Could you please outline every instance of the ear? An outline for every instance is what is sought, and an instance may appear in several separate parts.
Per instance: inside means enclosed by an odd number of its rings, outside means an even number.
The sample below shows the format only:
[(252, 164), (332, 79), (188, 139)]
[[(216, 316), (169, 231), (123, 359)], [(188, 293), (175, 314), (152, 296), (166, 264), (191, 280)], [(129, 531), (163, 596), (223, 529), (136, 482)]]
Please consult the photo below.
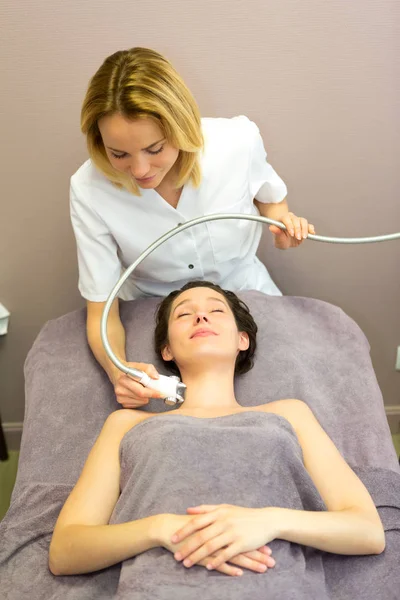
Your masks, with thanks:
[(171, 352), (170, 348), (167, 344), (161, 351), (161, 353), (163, 360), (168, 361), (169, 361), (173, 360), (173, 356)]
[(239, 344), (238, 349), (241, 351), (247, 350), (249, 347), (250, 343), (248, 334), (245, 332), (239, 332)]

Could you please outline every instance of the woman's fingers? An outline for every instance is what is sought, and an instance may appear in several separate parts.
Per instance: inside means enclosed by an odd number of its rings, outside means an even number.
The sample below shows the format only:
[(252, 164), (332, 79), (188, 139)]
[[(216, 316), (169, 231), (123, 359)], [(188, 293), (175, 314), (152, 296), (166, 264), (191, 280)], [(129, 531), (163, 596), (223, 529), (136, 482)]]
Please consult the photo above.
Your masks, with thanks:
[[(292, 237), (294, 237), (299, 241), (303, 240), (302, 221), (306, 219), (301, 219), (292, 213), (290, 212), (288, 215), (290, 219), (291, 225), (289, 228), (290, 232), (294, 231), (294, 234), (291, 233)], [(286, 224), (285, 220), (283, 222)], [(308, 229), (307, 227), (307, 231), (308, 233)]]
[[(125, 373), (119, 372), (121, 373), (114, 385), (115, 393), (117, 397), (117, 401), (125, 407), (123, 408), (136, 408), (148, 404), (150, 398), (162, 398), (163, 394), (157, 390), (144, 386)], [(126, 366), (137, 369), (144, 372), (153, 379), (158, 379), (159, 375), (153, 364), (141, 363), (125, 362)]]
[[(240, 549), (239, 543), (235, 543), (229, 544), (225, 544), (225, 547), (221, 546), (221, 550), (209, 554), (215, 554), (214, 558), (210, 559), (206, 567), (208, 570), (216, 569), (222, 564), (226, 562), (231, 562), (233, 558), (241, 554)], [(266, 565), (263, 571), (263, 573), (266, 569)]]
[[(187, 556), (183, 561), (183, 565), (188, 568), (197, 563), (201, 560), (209, 556), (228, 545), (232, 540), (231, 534), (225, 532), (217, 536), (213, 535), (212, 539), (201, 545), (198, 549)], [(218, 562), (218, 566), (227, 561), (222, 559)], [(236, 555), (240, 552), (235, 552), (229, 556), (231, 557)], [(217, 560), (216, 557), (213, 562)]]
[(121, 387), (121, 393), (128, 396), (139, 399), (150, 398), (157, 398), (162, 397), (162, 393), (157, 390), (154, 390), (150, 387), (146, 387), (144, 386), (127, 375), (123, 375), (119, 380), (118, 383)]
[[(229, 562), (240, 567), (245, 568), (252, 571), (261, 573), (266, 571), (268, 569), (268, 565), (264, 562), (262, 562), (250, 558), (244, 554), (239, 554), (239, 555), (231, 558)], [(214, 557), (210, 557), (207, 564), (210, 564), (211, 561), (214, 560)], [(265, 556), (265, 559), (270, 558)]]
[(295, 225), (296, 225), (295, 219), (297, 219), (297, 217), (292, 213), (290, 212), (285, 215), (281, 218), (282, 223), (286, 226), (287, 232), (291, 237), (292, 237), (296, 236), (296, 229)]
[(161, 394), (157, 391), (152, 392), (150, 388), (146, 388), (142, 385), (136, 382), (124, 375), (119, 379), (114, 388), (117, 399), (118, 402), (124, 405), (131, 405), (128, 407), (139, 407), (148, 404), (150, 398), (155, 397), (161, 398)]
[(135, 368), (139, 370), (144, 371), (150, 377), (154, 379), (158, 379), (159, 377), (157, 370), (154, 365), (146, 363), (127, 362), (126, 364), (128, 367)]
[(248, 553), (244, 553), (244, 556), (246, 556), (256, 561), (261, 562), (267, 566), (267, 567), (271, 567), (275, 566), (276, 562), (274, 558), (270, 555), (262, 552), (256, 551)]
[[(307, 238), (309, 233), (315, 233), (314, 225), (309, 225), (308, 220), (302, 217), (298, 217), (291, 212), (289, 212), (281, 219), (284, 225), (286, 226), (288, 234), (293, 237), (300, 241)], [(272, 232), (275, 233), (275, 231)]]
[(257, 551), (247, 552), (243, 553), (243, 556), (245, 556), (251, 559), (267, 565), (268, 566), (269, 566), (271, 557), (271, 555), (255, 550)]
[(189, 507), (187, 508), (187, 512), (189, 512), (192, 514), (196, 513), (197, 514), (209, 512), (217, 509), (217, 508), (222, 505), (197, 505), (199, 506)]
[[(266, 546), (259, 549), (261, 550), (240, 554), (231, 558), (229, 562), (222, 563), (217, 567), (214, 570), (230, 576), (241, 576), (243, 573), (242, 569), (246, 569), (258, 573), (263, 573), (275, 566), (275, 560), (270, 556), (265, 553), (265, 549), (270, 549)], [(217, 558), (217, 554), (213, 554), (199, 561), (197, 564), (201, 566), (206, 567), (215, 559)]]
[(272, 551), (270, 547), (267, 545), (265, 545), (257, 549), (257, 551), (268, 555), (272, 555)]
[[(215, 521), (215, 516), (211, 513), (206, 513), (192, 519), (183, 527), (176, 532), (171, 538), (171, 542), (175, 543), (179, 543), (190, 535), (197, 531), (206, 527)], [(189, 542), (184, 549), (193, 547), (194, 540), (191, 540), (191, 545)], [(207, 534), (203, 534), (197, 539), (206, 541), (203, 536)]]
[(129, 402), (125, 402), (122, 398), (121, 400), (117, 395), (116, 398), (117, 402), (121, 404), (121, 406), (125, 409), (137, 409), (142, 407), (148, 404), (149, 403), (149, 399), (139, 400), (132, 400), (132, 398)]
[[(261, 553), (253, 552), (248, 553), (242, 553), (229, 559), (229, 562), (236, 565), (246, 569), (261, 573), (266, 572), (269, 568), (273, 568), (276, 564), (275, 559), (270, 556)], [(218, 560), (218, 554), (214, 553), (208, 562), (208, 564), (213, 564), (216, 559)]]
[[(224, 530), (224, 526), (220, 523), (211, 523), (210, 525), (200, 531), (195, 532), (189, 539), (182, 543), (173, 557), (178, 561), (183, 561), (187, 558), (193, 564), (203, 558), (217, 550), (219, 550), (222, 546), (218, 545), (220, 542), (220, 537)], [(200, 550), (201, 550), (200, 554), (196, 554), (197, 561), (192, 560), (191, 556)], [(204, 518), (210, 515), (203, 515)]]
[(302, 239), (306, 239), (308, 235), (309, 229), (308, 223), (307, 219), (303, 218), (300, 218), (300, 222), (301, 234)]
[(270, 225), (269, 228), (270, 231), (275, 235), (287, 235), (287, 232), (283, 229), (279, 228), (279, 227), (274, 225)]
[[(229, 563), (223, 563), (214, 569), (214, 570), (230, 576), (241, 576), (243, 573), (242, 569), (246, 569), (258, 573), (263, 573), (267, 571), (269, 567), (273, 567), (274, 565), (264, 565), (257, 561), (251, 560), (243, 555), (239, 555), (231, 559)], [(198, 564), (204, 567), (206, 567), (217, 557), (214, 555), (205, 558), (198, 562)]]
[[(243, 571), (235, 566), (231, 565), (227, 563), (222, 563), (216, 570), (224, 574), (231, 576), (241, 576), (243, 573)], [(206, 567), (211, 557), (206, 557), (208, 558), (201, 560), (198, 564), (204, 567)]]
[(292, 222), (294, 226), (295, 236), (299, 242), (302, 238), (302, 230), (301, 219), (292, 213), (291, 212), (292, 218)]
[(136, 408), (141, 407), (149, 403), (149, 397), (144, 397), (140, 398), (133, 394), (131, 390), (129, 390), (122, 385), (124, 384), (117, 384), (114, 388), (115, 395), (118, 402), (125, 408)]

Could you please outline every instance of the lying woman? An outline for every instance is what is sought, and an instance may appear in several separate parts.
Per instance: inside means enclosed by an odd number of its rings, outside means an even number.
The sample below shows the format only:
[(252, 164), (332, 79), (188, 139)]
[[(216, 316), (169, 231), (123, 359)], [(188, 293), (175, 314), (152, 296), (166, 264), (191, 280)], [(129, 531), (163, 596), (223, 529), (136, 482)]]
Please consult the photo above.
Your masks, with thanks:
[[(283, 399), (252, 407), (242, 407), (235, 398), (234, 377), (251, 369), (256, 345), (257, 327), (247, 307), (236, 295), (208, 282), (192, 282), (165, 298), (158, 308), (154, 343), (165, 365), (180, 375), (187, 387), (185, 402), (173, 411), (157, 414), (131, 409), (117, 410), (108, 417), (89, 455), (79, 479), (59, 515), (50, 545), (49, 568), (54, 575), (89, 573), (122, 562), (118, 598), (162, 598), (190, 598), (204, 590), (206, 599), (259, 597), (269, 591), (277, 598), (295, 585), (301, 598), (324, 597), (323, 552), (351, 555), (380, 554), (385, 548), (384, 530), (369, 492), (342, 457), (305, 402), (297, 399)], [(232, 578), (224, 575), (242, 576), (244, 567), (246, 576), (224, 588)]]

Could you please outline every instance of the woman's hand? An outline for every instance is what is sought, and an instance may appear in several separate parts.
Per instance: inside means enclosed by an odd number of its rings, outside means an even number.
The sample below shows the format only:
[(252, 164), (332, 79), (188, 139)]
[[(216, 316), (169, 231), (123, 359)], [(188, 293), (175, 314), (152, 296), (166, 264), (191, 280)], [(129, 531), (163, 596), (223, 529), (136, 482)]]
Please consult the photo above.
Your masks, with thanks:
[[(272, 552), (270, 548), (264, 545), (252, 551), (240, 553), (231, 557), (228, 564), (227, 562), (220, 562), (216, 570), (222, 573), (232, 576), (242, 575), (242, 571), (236, 567), (241, 567), (258, 573), (262, 573), (275, 565), (275, 560), (271, 557)], [(193, 516), (189, 515), (183, 515), (167, 514), (163, 520), (160, 535), (160, 542), (162, 546), (174, 554), (181, 551), (182, 546), (191, 540), (190, 536), (185, 542), (178, 543), (172, 543), (171, 538), (178, 529), (182, 530), (193, 521)], [(210, 562), (216, 558), (216, 555), (207, 555), (202, 559), (196, 562), (197, 564), (206, 567)]]
[(306, 239), (309, 233), (315, 234), (315, 229), (313, 225), (308, 223), (307, 219), (300, 217), (298, 217), (291, 212), (289, 212), (279, 219), (286, 227), (286, 231), (274, 225), (270, 225), (269, 230), (275, 235), (275, 247), (281, 249), (286, 249), (292, 247), (296, 247), (300, 245), (304, 239)]
[[(144, 386), (118, 369), (116, 367), (110, 378), (114, 386), (117, 401), (125, 408), (138, 408), (149, 403), (149, 398), (163, 398), (163, 393)], [(123, 363), (129, 367), (138, 369), (143, 371), (153, 379), (158, 379), (159, 375), (155, 367), (152, 364), (128, 362)]]
[(190, 520), (171, 537), (171, 542), (180, 545), (179, 549), (174, 555), (176, 560), (184, 560), (183, 564), (188, 567), (205, 560), (209, 556), (213, 557), (206, 565), (208, 569), (214, 569), (238, 555), (252, 551), (263, 546), (277, 537), (278, 531), (274, 523), (269, 521), (265, 510), (223, 504), (221, 505), (204, 505), (188, 508), (187, 511), (192, 515), (199, 515)]

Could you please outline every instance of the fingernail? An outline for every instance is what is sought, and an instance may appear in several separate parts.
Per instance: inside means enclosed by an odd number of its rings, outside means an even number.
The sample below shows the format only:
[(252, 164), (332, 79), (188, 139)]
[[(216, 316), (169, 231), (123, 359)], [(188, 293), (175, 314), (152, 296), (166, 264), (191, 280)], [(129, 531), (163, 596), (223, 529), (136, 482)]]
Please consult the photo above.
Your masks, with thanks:
[(294, 230), (291, 229), (290, 231), (290, 235), (292, 235), (293, 237), (294, 233)]
[(174, 555), (175, 559), (179, 561), (180, 559), (181, 561), (182, 556), (179, 552)]
[(212, 570), (213, 568), (212, 564), (210, 563), (209, 564), (208, 563), (206, 567), (208, 570)]
[(296, 236), (298, 240), (301, 240), (301, 234), (297, 234)]
[(237, 576), (241, 576), (243, 575), (243, 571), (239, 570), (237, 570), (236, 573)]
[(192, 566), (192, 562), (188, 559), (185, 559), (183, 563), (186, 567), (188, 567)]
[(178, 536), (176, 535), (174, 535), (171, 539), (172, 542), (177, 542), (178, 540)]

